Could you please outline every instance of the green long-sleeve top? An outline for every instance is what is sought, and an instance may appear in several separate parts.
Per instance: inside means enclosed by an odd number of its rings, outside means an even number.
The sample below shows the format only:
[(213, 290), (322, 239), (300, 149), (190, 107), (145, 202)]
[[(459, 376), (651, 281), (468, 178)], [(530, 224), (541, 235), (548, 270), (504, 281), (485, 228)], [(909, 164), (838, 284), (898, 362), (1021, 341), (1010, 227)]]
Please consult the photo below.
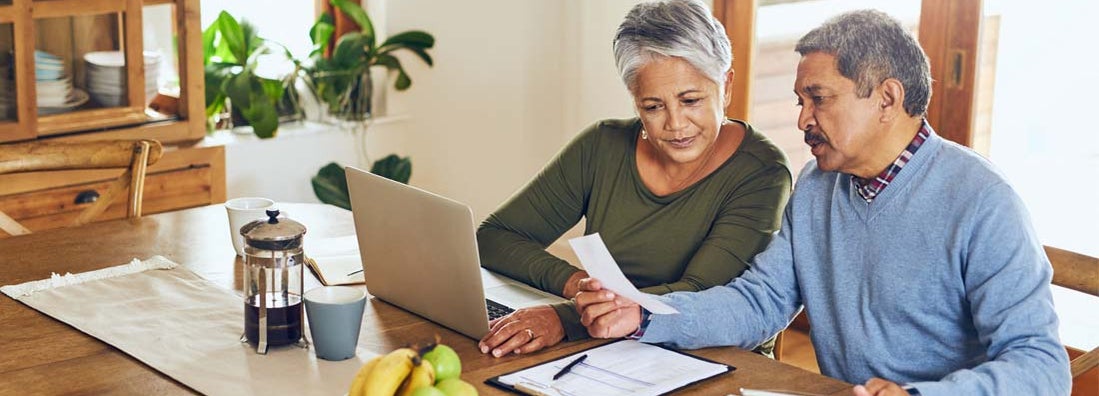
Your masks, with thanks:
[[(637, 170), (636, 151), (641, 122), (637, 119), (600, 121), (579, 134), (533, 180), (484, 221), (476, 232), (483, 267), (561, 296), (567, 279), (579, 269), (544, 250), (582, 218), (586, 218), (585, 234), (599, 233), (627, 279), (643, 291), (659, 295), (675, 291), (697, 291), (726, 283), (743, 272), (754, 255), (763, 250), (779, 227), (781, 214), (791, 191), (791, 172), (783, 152), (748, 124), (741, 121), (747, 132), (738, 149), (716, 171), (681, 191), (658, 197), (644, 185)], [(572, 302), (554, 305), (569, 341), (589, 337)]]

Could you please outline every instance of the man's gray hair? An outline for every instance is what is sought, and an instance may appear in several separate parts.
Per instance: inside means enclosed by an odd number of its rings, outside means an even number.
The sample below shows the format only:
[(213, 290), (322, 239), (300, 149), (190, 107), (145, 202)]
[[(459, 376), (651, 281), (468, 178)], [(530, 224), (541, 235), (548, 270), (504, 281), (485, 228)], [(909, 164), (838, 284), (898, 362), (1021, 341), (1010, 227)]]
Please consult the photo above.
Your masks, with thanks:
[(731, 44), (721, 23), (713, 17), (708, 7), (699, 0), (664, 0), (638, 4), (631, 9), (618, 29), (613, 46), (619, 74), (628, 88), (632, 91), (636, 88), (636, 76), (639, 69), (657, 56), (678, 57), (685, 60), (720, 87), (724, 87), (725, 73), (730, 70), (732, 62)]
[(908, 115), (915, 117), (925, 115), (931, 94), (931, 79), (928, 59), (916, 39), (899, 21), (880, 11), (874, 10), (860, 10), (842, 14), (831, 19), (803, 36), (796, 45), (795, 51), (802, 55), (817, 52), (829, 53), (836, 57), (839, 73), (855, 82), (857, 95), (862, 98), (868, 97), (874, 88), (890, 77), (900, 81), (905, 90), (904, 107)]

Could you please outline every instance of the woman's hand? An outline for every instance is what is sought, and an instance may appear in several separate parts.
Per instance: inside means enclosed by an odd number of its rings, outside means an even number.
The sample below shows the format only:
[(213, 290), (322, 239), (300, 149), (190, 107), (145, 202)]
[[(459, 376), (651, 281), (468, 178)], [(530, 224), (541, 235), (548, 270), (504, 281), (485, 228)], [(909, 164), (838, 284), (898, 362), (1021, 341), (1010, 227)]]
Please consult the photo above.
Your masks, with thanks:
[(564, 330), (556, 311), (551, 306), (543, 305), (534, 307), (524, 308), (490, 322), (490, 332), (478, 343), (482, 354), (491, 352), (493, 356), (500, 357), (510, 353), (527, 354), (558, 343), (564, 338)]
[(575, 298), (577, 309), (581, 316), (581, 323), (585, 326), (592, 337), (599, 338), (615, 338), (627, 336), (637, 331), (641, 322), (641, 310), (638, 304), (630, 300), (620, 297), (608, 290), (603, 289), (601, 284), (597, 279), (588, 278), (580, 281), (580, 291)]

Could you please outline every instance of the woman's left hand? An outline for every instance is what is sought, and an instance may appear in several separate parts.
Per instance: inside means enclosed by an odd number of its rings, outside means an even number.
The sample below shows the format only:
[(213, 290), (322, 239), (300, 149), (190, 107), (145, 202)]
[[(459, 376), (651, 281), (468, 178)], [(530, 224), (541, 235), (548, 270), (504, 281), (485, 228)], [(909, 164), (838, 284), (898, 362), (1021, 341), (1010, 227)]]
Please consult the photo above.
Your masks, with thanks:
[(491, 353), (496, 357), (504, 356), (509, 353), (527, 354), (558, 343), (564, 338), (564, 330), (556, 311), (551, 306), (543, 305), (534, 307), (524, 308), (490, 322), (490, 331), (479, 343), (479, 347), (482, 353)]

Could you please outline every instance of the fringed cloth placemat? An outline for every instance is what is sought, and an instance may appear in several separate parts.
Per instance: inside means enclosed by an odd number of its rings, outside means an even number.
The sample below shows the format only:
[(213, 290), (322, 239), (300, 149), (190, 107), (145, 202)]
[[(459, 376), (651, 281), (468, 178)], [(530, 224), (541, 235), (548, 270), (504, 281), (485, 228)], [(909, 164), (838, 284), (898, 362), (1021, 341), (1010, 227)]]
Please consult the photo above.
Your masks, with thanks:
[(243, 298), (231, 291), (219, 287), (159, 255), (146, 260), (78, 274), (53, 275), (49, 278), (0, 288), (4, 294), (115, 347), (199, 392), (214, 395), (269, 394), (340, 395), (346, 392), (358, 368), (374, 354), (360, 350), (355, 358), (339, 362), (317, 360), (312, 349), (293, 347), (272, 348), (267, 355), (257, 355), (250, 346), (239, 341), (243, 328)]

